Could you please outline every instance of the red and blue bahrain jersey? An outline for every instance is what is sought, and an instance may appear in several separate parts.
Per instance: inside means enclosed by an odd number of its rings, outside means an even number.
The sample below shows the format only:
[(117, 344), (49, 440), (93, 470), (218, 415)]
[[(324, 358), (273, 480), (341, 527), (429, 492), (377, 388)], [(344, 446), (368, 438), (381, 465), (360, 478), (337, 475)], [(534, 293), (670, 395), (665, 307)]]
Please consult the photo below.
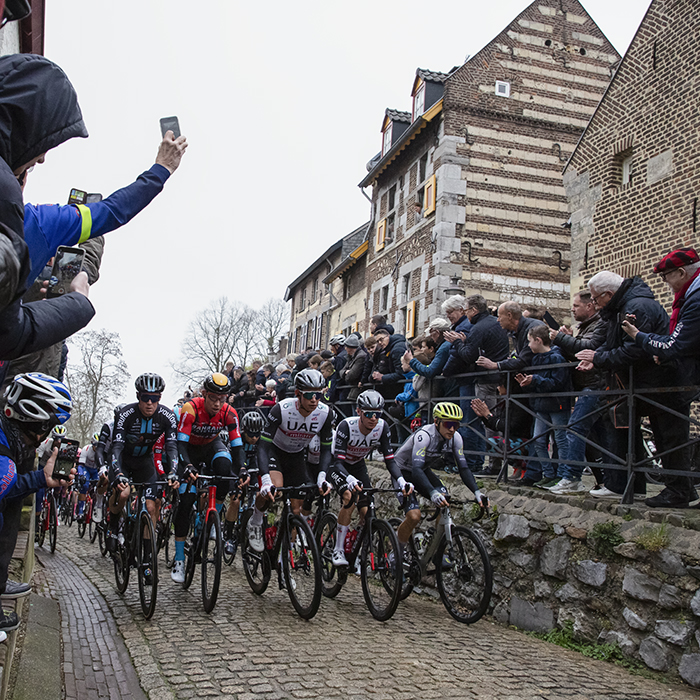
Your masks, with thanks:
[(185, 403), (181, 408), (177, 439), (195, 446), (205, 445), (213, 441), (223, 431), (228, 431), (230, 447), (242, 446), (242, 439), (240, 434), (238, 414), (229, 404), (224, 404), (217, 414), (210, 417), (204, 406), (204, 397), (197, 397)]

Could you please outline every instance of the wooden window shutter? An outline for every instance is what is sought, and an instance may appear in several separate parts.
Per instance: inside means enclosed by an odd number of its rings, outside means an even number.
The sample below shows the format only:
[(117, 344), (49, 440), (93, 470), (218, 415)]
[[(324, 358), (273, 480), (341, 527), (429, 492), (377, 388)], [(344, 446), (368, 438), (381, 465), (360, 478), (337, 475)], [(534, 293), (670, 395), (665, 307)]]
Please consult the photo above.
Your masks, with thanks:
[(358, 323), (357, 321), (353, 323), (352, 328), (352, 332), (358, 332), (359, 330), (359, 321)]
[(413, 338), (415, 334), (415, 315), (416, 301), (412, 301), (408, 303), (406, 310), (406, 323), (405, 334), (406, 338)]
[(434, 212), (436, 207), (436, 177), (434, 174), (426, 183), (424, 191), (423, 215), (426, 216)]
[(375, 251), (378, 251), (384, 248), (386, 235), (386, 219), (382, 219), (377, 226), (375, 246)]

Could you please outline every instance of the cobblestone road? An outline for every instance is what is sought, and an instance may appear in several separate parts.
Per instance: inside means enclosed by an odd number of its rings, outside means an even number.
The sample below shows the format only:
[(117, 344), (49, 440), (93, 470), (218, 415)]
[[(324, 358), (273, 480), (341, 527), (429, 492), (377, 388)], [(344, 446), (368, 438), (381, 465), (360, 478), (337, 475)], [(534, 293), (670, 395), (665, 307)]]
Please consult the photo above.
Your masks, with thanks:
[[(440, 603), (414, 595), (401, 604), (393, 620), (380, 624), (367, 613), (358, 581), (351, 580), (336, 600), (323, 600), (318, 616), (304, 623), (293, 610), (287, 596), (272, 585), (261, 598), (251, 594), (241, 569), (224, 567), (222, 591), (215, 611), (209, 616), (202, 610), (198, 572), (189, 592), (173, 585), (163, 565), (157, 610), (151, 622), (142, 619), (135, 579), (123, 597), (116, 594), (110, 560), (101, 558), (97, 546), (78, 539), (75, 530), (60, 530), (57, 555), (42, 555), (48, 585), (60, 602), (65, 635), (80, 629), (83, 637), (94, 639), (95, 627), (104, 637), (97, 651), (88, 654), (79, 634), (66, 648), (65, 668), (69, 679), (83, 677), (99, 673), (102, 661), (119, 672), (120, 639), (113, 639), (118, 630), (125, 642), (140, 681), (150, 700), (220, 697), (238, 700), (297, 698), (328, 698), (405, 700), (438, 698), (521, 699), (636, 699), (697, 700), (697, 693), (680, 686), (662, 684), (634, 676), (610, 664), (595, 661), (483, 620), (470, 627), (453, 622)], [(124, 686), (121, 697), (129, 697), (129, 668), (121, 668)], [(68, 698), (98, 698), (96, 690), (84, 695), (67, 693)], [(96, 616), (94, 626), (84, 620), (86, 610)], [(80, 640), (80, 653), (76, 653), (75, 639)]]

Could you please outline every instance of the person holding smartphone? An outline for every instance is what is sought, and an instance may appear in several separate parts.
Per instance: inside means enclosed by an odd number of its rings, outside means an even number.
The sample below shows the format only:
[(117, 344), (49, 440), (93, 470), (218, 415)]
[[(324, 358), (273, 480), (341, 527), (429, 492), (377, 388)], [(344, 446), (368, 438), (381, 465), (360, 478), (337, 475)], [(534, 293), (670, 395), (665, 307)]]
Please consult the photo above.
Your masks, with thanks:
[[(55, 426), (62, 425), (71, 417), (72, 401), (68, 389), (58, 380), (40, 373), (29, 373), (16, 376), (5, 394), (6, 405), (0, 416), (0, 598), (11, 599), (22, 597), (30, 593), (30, 585), (8, 580), (8, 569), (17, 538), (20, 521), (13, 516), (20, 511), (24, 497), (43, 488), (54, 488), (73, 481), (75, 469), (70, 470), (64, 482), (53, 477), (58, 448), (54, 447), (42, 470), (33, 471), (37, 449)], [(19, 627), (19, 620), (15, 612), (0, 611), (0, 631), (5, 632)]]

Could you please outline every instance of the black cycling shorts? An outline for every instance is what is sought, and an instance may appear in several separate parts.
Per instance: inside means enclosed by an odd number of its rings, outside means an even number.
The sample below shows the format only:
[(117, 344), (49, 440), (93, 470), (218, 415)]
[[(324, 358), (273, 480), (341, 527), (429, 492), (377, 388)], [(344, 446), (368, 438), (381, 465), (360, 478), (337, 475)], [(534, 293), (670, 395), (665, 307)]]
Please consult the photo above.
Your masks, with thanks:
[[(342, 470), (343, 469), (360, 481), (365, 489), (372, 488), (365, 461), (361, 460), (353, 465), (343, 462), (337, 461), (332, 465), (327, 474), (328, 479), (335, 488), (336, 492), (342, 497), (343, 492), (347, 489), (346, 482), (346, 477)], [(359, 496), (357, 506), (361, 508), (369, 505), (370, 497), (363, 492)]]
[(122, 463), (122, 473), (135, 483), (146, 483), (150, 485), (144, 488), (145, 498), (149, 500), (156, 500), (160, 496), (158, 487), (156, 486), (157, 478), (157, 474), (152, 453), (141, 457), (132, 457), (122, 454), (121, 465)]
[[(293, 453), (288, 453), (281, 450), (273, 444), (270, 450), (269, 463), (269, 471), (279, 471), (283, 477), (283, 484), (285, 487), (294, 486), (300, 486), (314, 481), (312, 478), (307, 465), (304, 451)], [(291, 498), (304, 498), (306, 493), (291, 492)]]
[[(199, 464), (205, 464), (201, 475), (229, 477), (233, 475), (233, 465), (229, 450), (221, 439), (218, 437), (210, 442), (203, 445), (188, 445), (188, 453), (195, 469), (199, 471)], [(219, 502), (224, 500), (233, 482), (215, 482), (218, 491), (216, 497)]]
[[(397, 497), (405, 513), (411, 510), (420, 509), (420, 505), (417, 497), (418, 493), (414, 486), (413, 492), (407, 497), (403, 496), (400, 492)], [(445, 494), (448, 493), (446, 488), (437, 475), (428, 468), (425, 473), (433, 488)], [(406, 481), (411, 481), (412, 475), (408, 472), (402, 471), (402, 475)], [(424, 497), (430, 499), (430, 493), (420, 493)], [(398, 483), (392, 479), (394, 488), (399, 488)]]

